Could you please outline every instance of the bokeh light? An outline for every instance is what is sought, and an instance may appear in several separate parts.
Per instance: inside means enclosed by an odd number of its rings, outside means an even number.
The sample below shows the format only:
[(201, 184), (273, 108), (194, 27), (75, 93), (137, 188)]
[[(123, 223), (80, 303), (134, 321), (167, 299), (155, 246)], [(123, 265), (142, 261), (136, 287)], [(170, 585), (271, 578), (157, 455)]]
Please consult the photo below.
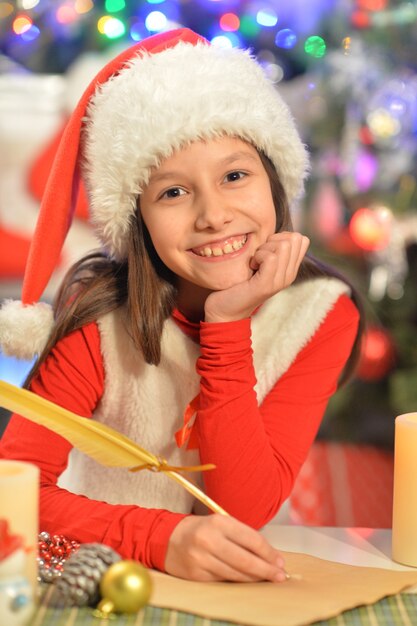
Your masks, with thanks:
[(315, 35), (307, 38), (304, 45), (305, 52), (309, 55), (316, 58), (320, 58), (324, 56), (326, 52), (326, 44), (323, 38), (319, 36)]
[(342, 46), (345, 55), (349, 54), (351, 49), (351, 45), (352, 41), (350, 36), (346, 36), (342, 41)]
[(359, 360), (356, 371), (356, 377), (365, 381), (377, 381), (386, 376), (395, 364), (396, 356), (396, 350), (393, 338), (389, 332), (384, 328), (380, 328), (373, 326), (369, 326), (365, 331), (362, 339)]
[(100, 34), (105, 34), (105, 26), (107, 22), (111, 19), (111, 17), (107, 15), (105, 15), (100, 18), (97, 23), (97, 30), (98, 30)]
[(229, 33), (226, 35), (220, 35), (214, 36), (211, 40), (212, 45), (223, 48), (233, 48), (235, 44), (233, 42), (231, 35), (233, 35), (233, 33)]
[(98, 31), (110, 39), (115, 39), (120, 37), (124, 35), (126, 31), (126, 28), (123, 22), (117, 18), (107, 15), (105, 15), (98, 20), (97, 27)]
[(20, 35), (26, 31), (30, 29), (33, 23), (30, 17), (29, 17), (25, 15), (20, 15), (14, 19), (12, 27), (15, 34)]
[(374, 136), (382, 140), (391, 138), (399, 134), (401, 130), (401, 122), (393, 116), (391, 112), (382, 107), (368, 113), (367, 120), (369, 128)]
[(166, 1), (164, 0), (148, 0), (146, 1), (150, 4), (161, 4)]
[(272, 27), (276, 25), (278, 21), (278, 17), (276, 13), (273, 9), (266, 8), (258, 11), (256, 15), (256, 19), (259, 24), (266, 27)]
[(383, 10), (387, 8), (388, 0), (357, 0), (357, 6), (361, 9), (371, 11), (378, 11)]
[(14, 9), (13, 5), (11, 3), (7, 2), (0, 2), (0, 19), (6, 18), (7, 17), (13, 13)]
[(105, 10), (111, 13), (117, 12), (123, 10), (126, 6), (125, 0), (105, 0)]
[(237, 15), (233, 13), (227, 13), (220, 16), (219, 24), (221, 29), (228, 32), (232, 32), (238, 30), (240, 25), (240, 21)]
[(167, 18), (165, 14), (159, 11), (153, 11), (149, 13), (145, 20), (145, 24), (147, 29), (151, 32), (158, 32), (164, 30), (167, 26)]
[(282, 29), (278, 31), (275, 38), (275, 42), (276, 46), (281, 48), (288, 49), (292, 48), (296, 45), (297, 41), (297, 36), (293, 30), (286, 28), (287, 29)]
[(76, 0), (74, 4), (75, 11), (79, 14), (82, 14), (87, 13), (93, 9), (94, 7), (92, 0)]
[(112, 18), (106, 23), (105, 30), (105, 35), (110, 39), (115, 39), (121, 37), (125, 34), (126, 30), (125, 24), (120, 20), (116, 18)]
[(57, 21), (61, 24), (69, 24), (77, 19), (78, 19), (77, 13), (74, 6), (70, 4), (63, 4), (56, 10), (56, 17)]
[(258, 34), (261, 29), (260, 25), (256, 21), (254, 17), (250, 15), (243, 15), (240, 19), (240, 31), (244, 36), (249, 37), (254, 37)]
[(369, 27), (371, 22), (369, 14), (369, 13), (366, 12), (357, 10), (359, 11), (354, 11), (351, 16), (351, 22), (356, 28), (360, 29), (364, 29)]
[(20, 3), (22, 9), (27, 10), (33, 9), (35, 7), (39, 4), (40, 0), (21, 0)]
[(145, 28), (143, 22), (139, 21), (135, 21), (137, 22), (132, 23), (129, 30), (131, 39), (136, 42), (140, 41), (144, 38), (146, 37)]
[(277, 83), (281, 81), (283, 79), (284, 75), (284, 71), (282, 67), (276, 63), (269, 63), (271, 64), (266, 64), (264, 69), (267, 76), (273, 83)]
[(368, 150), (362, 149), (358, 153), (355, 165), (354, 172), (355, 181), (359, 191), (364, 192), (369, 190), (373, 184), (379, 168), (379, 164), (378, 160), (374, 154)]
[(36, 25), (32, 25), (28, 30), (24, 31), (21, 35), (21, 39), (26, 42), (30, 42), (33, 41), (39, 37), (41, 31), (40, 30)]
[(375, 251), (384, 249), (389, 244), (392, 226), (392, 213), (388, 208), (384, 207), (377, 209), (373, 209), (365, 207), (357, 210), (352, 217), (349, 226), (349, 232), (354, 242), (362, 249), (368, 251)]

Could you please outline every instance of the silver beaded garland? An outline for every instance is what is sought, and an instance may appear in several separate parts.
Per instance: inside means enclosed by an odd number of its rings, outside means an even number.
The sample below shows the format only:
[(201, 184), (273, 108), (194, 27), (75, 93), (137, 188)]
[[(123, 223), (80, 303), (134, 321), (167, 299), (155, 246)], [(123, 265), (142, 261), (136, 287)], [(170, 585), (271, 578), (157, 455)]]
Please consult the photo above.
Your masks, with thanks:
[(102, 577), (110, 565), (121, 559), (120, 555), (109, 547), (98, 543), (80, 545), (77, 541), (70, 540), (63, 535), (52, 535), (44, 530), (38, 537), (38, 581), (46, 583), (54, 583), (54, 588), (52, 604), (61, 605), (69, 605), (83, 606), (96, 604), (99, 598), (99, 585)]
[(65, 562), (74, 552), (78, 550), (80, 544), (76, 541), (67, 539), (64, 535), (52, 535), (44, 530), (38, 537), (38, 580), (42, 582), (52, 583), (57, 578), (61, 576)]

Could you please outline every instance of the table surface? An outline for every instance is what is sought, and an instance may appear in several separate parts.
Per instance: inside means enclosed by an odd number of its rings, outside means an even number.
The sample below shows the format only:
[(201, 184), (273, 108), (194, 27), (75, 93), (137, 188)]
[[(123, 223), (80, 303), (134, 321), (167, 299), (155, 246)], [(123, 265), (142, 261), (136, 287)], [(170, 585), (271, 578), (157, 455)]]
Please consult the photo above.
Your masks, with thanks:
[(261, 531), (271, 544), (278, 549), (293, 552), (299, 552), (325, 559), (351, 565), (373, 567), (403, 571), (415, 569), (395, 562), (391, 559), (391, 529), (385, 529), (322, 527), (285, 526), (271, 523)]
[[(413, 569), (391, 561), (391, 531), (386, 529), (306, 527), (300, 526), (288, 526), (271, 523), (261, 531), (275, 547), (286, 551), (303, 553), (346, 564), (400, 570)], [(109, 621), (94, 617), (90, 608), (82, 608), (55, 609), (48, 605), (49, 591), (47, 591), (29, 626), (116, 626), (155, 626), (159, 625), (174, 626), (226, 626), (226, 622), (205, 619), (189, 614), (152, 607), (149, 607), (135, 615), (120, 615)], [(324, 621), (316, 622), (315, 626), (417, 626), (417, 588), (411, 592), (388, 597), (373, 605), (347, 611), (335, 618)]]

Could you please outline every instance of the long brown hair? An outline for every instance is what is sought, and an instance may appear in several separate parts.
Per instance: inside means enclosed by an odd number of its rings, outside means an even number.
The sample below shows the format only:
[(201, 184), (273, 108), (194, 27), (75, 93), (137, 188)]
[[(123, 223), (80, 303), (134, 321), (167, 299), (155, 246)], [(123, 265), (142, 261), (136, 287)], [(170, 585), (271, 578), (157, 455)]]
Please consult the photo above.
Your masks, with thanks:
[[(350, 355), (339, 380), (339, 387), (347, 382), (353, 375), (360, 355), (361, 339), (363, 334), (365, 323), (365, 316), (363, 303), (360, 295), (352, 283), (344, 276), (334, 268), (324, 263), (316, 258), (311, 254), (307, 254), (301, 263), (295, 283), (321, 277), (333, 277), (337, 278), (348, 285), (350, 289), (352, 299), (359, 311), (360, 317), (358, 329), (354, 344)], [(269, 158), (260, 151), (260, 157), (269, 178), (277, 219), (276, 232), (285, 231), (293, 231), (293, 227), (290, 210), (284, 188), (273, 164)]]
[[(158, 365), (161, 357), (161, 338), (164, 322), (172, 312), (176, 299), (175, 276), (159, 259), (140, 213), (140, 196), (137, 211), (131, 219), (127, 245), (128, 253), (126, 261), (119, 263), (111, 259), (103, 251), (95, 251), (84, 257), (69, 269), (55, 298), (53, 306), (55, 317), (54, 327), (47, 344), (28, 376), (24, 385), (28, 385), (51, 350), (60, 339), (72, 332), (125, 304), (127, 308), (126, 323), (128, 332), (135, 346), (143, 355), (147, 363)], [(307, 255), (301, 264), (296, 282), (326, 276), (335, 276), (350, 286), (353, 300), (361, 312), (361, 322), (352, 352), (342, 374), (339, 384), (345, 383), (351, 375), (357, 362), (363, 325), (362, 306), (357, 292), (347, 280), (334, 269)], [(285, 191), (275, 168), (270, 159), (260, 152), (260, 157), (269, 178), (277, 218), (276, 232), (293, 230), (291, 216)]]

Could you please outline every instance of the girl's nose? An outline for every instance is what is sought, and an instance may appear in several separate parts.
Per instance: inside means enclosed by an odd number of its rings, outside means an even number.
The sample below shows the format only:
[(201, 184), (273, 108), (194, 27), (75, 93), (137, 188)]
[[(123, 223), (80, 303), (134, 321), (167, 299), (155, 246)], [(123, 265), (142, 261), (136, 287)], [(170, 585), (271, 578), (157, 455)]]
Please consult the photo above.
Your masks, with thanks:
[(214, 194), (206, 195), (198, 200), (197, 213), (195, 224), (197, 230), (204, 230), (209, 229), (218, 231), (220, 230), (233, 219), (233, 210), (228, 201), (223, 196), (212, 193)]

